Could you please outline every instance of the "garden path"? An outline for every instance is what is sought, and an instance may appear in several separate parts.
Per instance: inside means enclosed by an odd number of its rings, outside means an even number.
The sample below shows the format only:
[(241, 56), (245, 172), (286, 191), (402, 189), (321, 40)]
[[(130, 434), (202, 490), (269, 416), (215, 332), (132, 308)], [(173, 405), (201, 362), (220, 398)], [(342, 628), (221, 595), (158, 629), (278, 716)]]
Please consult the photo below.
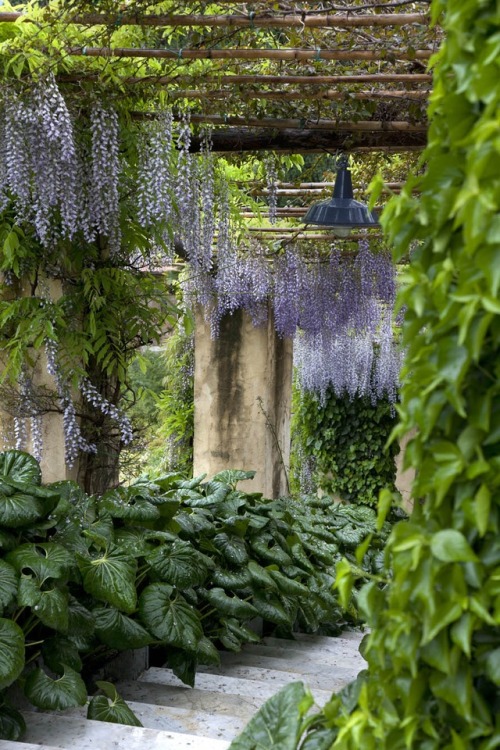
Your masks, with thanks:
[(302, 681), (308, 686), (318, 705), (322, 706), (330, 697), (332, 690), (337, 691), (354, 679), (365, 663), (358, 650), (362, 634), (348, 631), (337, 638), (300, 634), (289, 640), (266, 637), (259, 645), (248, 645), (239, 653), (222, 652), (220, 667), (206, 667), (197, 672), (195, 689), (185, 686), (167, 669), (153, 667), (143, 672), (136, 681), (117, 681), (117, 689), (143, 724), (143, 728), (85, 720), (85, 708), (66, 711), (62, 714), (24, 711), (28, 730), (23, 742), (0, 741), (1, 750), (112, 750), (226, 750), (257, 710), (281, 687), (291, 682)]

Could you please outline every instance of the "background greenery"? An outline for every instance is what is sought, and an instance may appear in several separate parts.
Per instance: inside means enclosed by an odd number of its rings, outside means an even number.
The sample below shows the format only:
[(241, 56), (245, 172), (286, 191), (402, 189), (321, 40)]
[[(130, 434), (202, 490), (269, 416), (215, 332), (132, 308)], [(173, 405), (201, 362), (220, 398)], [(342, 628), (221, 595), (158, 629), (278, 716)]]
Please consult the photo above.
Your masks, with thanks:
[(293, 396), (292, 443), (292, 468), (293, 486), (295, 490), (305, 485), (311, 490), (319, 488), (323, 491), (351, 502), (375, 505), (381, 489), (395, 490), (395, 457), (400, 450), (396, 441), (386, 448), (386, 444), (397, 419), (394, 408), (386, 399), (372, 403), (369, 398), (338, 398), (330, 388), (324, 396), (310, 392), (302, 392), (295, 383)]

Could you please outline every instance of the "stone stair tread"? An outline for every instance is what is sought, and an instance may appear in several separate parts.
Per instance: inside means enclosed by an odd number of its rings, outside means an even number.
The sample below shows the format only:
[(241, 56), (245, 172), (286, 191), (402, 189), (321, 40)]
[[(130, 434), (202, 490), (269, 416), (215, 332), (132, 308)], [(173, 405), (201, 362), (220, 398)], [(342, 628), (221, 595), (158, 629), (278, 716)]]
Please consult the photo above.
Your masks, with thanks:
[(268, 696), (264, 698), (261, 694), (245, 695), (237, 695), (227, 692), (217, 692), (187, 687), (174, 687), (165, 684), (150, 682), (121, 681), (116, 684), (116, 688), (123, 699), (130, 705), (132, 700), (136, 703), (146, 703), (152, 705), (179, 708), (222, 716), (241, 716), (247, 719), (252, 716), (273, 693), (270, 689)]
[[(288, 673), (282, 682), (271, 682), (267, 680), (259, 681), (258, 677), (246, 678), (225, 674), (218, 674), (206, 673), (198, 671), (196, 675), (194, 688), (190, 688), (182, 683), (169, 669), (152, 667), (140, 675), (138, 684), (146, 683), (157, 684), (184, 691), (189, 695), (189, 691), (207, 692), (218, 694), (228, 694), (239, 697), (260, 697), (264, 702), (275, 694), (282, 685), (294, 681)], [(317, 703), (322, 706), (331, 696), (334, 686), (330, 685), (323, 689), (308, 685)]]
[(358, 630), (343, 630), (341, 635), (336, 636), (330, 635), (317, 635), (314, 633), (293, 633), (294, 640), (307, 642), (308, 643), (322, 643), (326, 644), (341, 640), (346, 641), (350, 641), (354, 643), (360, 643), (369, 631), (365, 630), (363, 633)]
[[(232, 714), (221, 712), (216, 713), (202, 710), (198, 708), (192, 708), (187, 705), (181, 706), (171, 706), (152, 703), (140, 700), (127, 699), (127, 704), (145, 728), (198, 736), (207, 738), (231, 740), (240, 732), (257, 711), (253, 706), (241, 706), (239, 714), (233, 710)], [(86, 718), (87, 706), (71, 708), (63, 712), (57, 712), (57, 716)]]
[[(26, 743), (41, 745), (67, 750), (116, 750), (121, 747), (130, 750), (227, 750), (230, 743), (226, 740), (210, 738), (166, 730), (159, 730), (90, 720), (76, 716), (55, 715), (50, 713), (24, 712), (27, 728), (25, 737)], [(26, 750), (22, 743), (16, 743), (18, 750)]]
[(354, 654), (359, 653), (359, 648), (365, 634), (358, 634), (359, 638), (350, 638), (310, 635), (305, 639), (306, 634), (295, 634), (294, 639), (269, 636), (265, 636), (259, 644), (247, 644), (250, 645), (261, 645), (283, 647), (289, 646), (294, 648), (308, 650), (317, 651), (325, 649), (329, 652), (335, 652), (337, 651), (348, 654)]
[[(278, 688), (292, 682), (303, 682), (311, 691), (315, 688), (336, 692), (355, 679), (359, 670), (342, 670), (342, 675), (334, 674), (332, 668), (320, 673), (315, 669), (316, 665), (312, 665), (310, 673), (288, 671), (281, 669), (265, 668), (252, 665), (236, 664), (225, 664), (222, 668), (210, 667), (201, 668), (203, 673), (243, 678), (252, 681), (263, 681), (273, 684)], [(201, 675), (201, 671), (196, 674)]]
[(0, 740), (0, 750), (61, 750), (57, 746), (51, 745), (35, 743), (19, 741)]
[[(184, 688), (162, 684), (129, 681), (117, 683), (116, 687), (121, 696), (129, 703), (133, 701), (172, 707), (186, 707), (191, 709), (214, 714), (240, 716), (250, 714), (250, 717), (261, 707), (266, 700), (275, 694), (276, 690), (264, 683), (257, 688), (253, 688), (254, 695), (242, 695), (221, 691), (202, 690), (195, 688)], [(331, 695), (325, 691), (323, 695), (317, 697), (325, 703)]]
[(270, 670), (276, 670), (301, 676), (318, 675), (332, 676), (341, 678), (345, 677), (349, 681), (352, 675), (356, 675), (364, 665), (357, 663), (352, 663), (348, 666), (333, 665), (328, 662), (319, 663), (308, 658), (307, 654), (299, 654), (297, 659), (286, 659), (273, 656), (253, 654), (243, 650), (237, 653), (231, 652), (221, 652), (221, 666), (199, 666), (200, 671), (217, 673), (229, 666), (254, 667)]
[(272, 643), (252, 644), (245, 646), (244, 651), (252, 654), (265, 656), (269, 655), (275, 658), (287, 658), (300, 660), (305, 658), (322, 663), (335, 664), (339, 666), (348, 666), (355, 665), (362, 669), (366, 663), (363, 657), (358, 650), (348, 649), (340, 645), (323, 647), (317, 646), (312, 646), (309, 648), (305, 644), (292, 641), (283, 646)]

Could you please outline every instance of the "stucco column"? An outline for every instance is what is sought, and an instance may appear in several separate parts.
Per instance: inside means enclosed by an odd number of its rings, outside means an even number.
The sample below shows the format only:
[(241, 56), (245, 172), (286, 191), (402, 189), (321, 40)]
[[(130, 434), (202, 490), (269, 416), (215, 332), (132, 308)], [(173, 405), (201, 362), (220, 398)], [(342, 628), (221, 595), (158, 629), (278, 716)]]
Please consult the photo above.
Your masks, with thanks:
[(287, 481), (290, 445), (290, 421), (292, 382), (292, 342), (288, 339), (280, 339), (275, 332), (272, 317), (263, 327), (255, 328), (247, 314), (240, 310), (222, 319), (219, 338), (211, 339), (209, 326), (200, 311), (196, 312), (194, 398), (194, 476), (205, 473), (210, 477), (224, 469), (256, 470), (256, 476), (253, 480), (237, 485), (246, 491), (262, 492), (266, 497), (275, 498), (288, 492)]

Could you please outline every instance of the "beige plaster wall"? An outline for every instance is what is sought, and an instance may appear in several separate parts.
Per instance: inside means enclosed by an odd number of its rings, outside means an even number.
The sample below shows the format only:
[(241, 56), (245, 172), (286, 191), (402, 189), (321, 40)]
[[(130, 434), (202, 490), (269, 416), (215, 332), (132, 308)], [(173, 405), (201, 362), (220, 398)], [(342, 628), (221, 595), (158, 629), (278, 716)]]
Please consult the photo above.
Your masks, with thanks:
[(211, 339), (209, 326), (198, 310), (196, 317), (195, 343), (194, 412), (194, 476), (205, 472), (209, 477), (224, 469), (257, 470), (255, 478), (238, 486), (245, 490), (261, 492), (267, 497), (274, 498), (287, 492), (286, 477), (289, 461), (292, 364), (292, 341), (278, 338), (271, 317), (266, 326), (255, 328), (247, 314), (239, 310), (223, 319), (219, 338)]
[(395, 482), (397, 490), (401, 493), (403, 501), (403, 506), (409, 513), (412, 509), (413, 505), (412, 487), (415, 477), (415, 470), (412, 468), (404, 469), (404, 459), (407, 444), (414, 434), (409, 432), (400, 442), (400, 451), (396, 458), (396, 478)]

